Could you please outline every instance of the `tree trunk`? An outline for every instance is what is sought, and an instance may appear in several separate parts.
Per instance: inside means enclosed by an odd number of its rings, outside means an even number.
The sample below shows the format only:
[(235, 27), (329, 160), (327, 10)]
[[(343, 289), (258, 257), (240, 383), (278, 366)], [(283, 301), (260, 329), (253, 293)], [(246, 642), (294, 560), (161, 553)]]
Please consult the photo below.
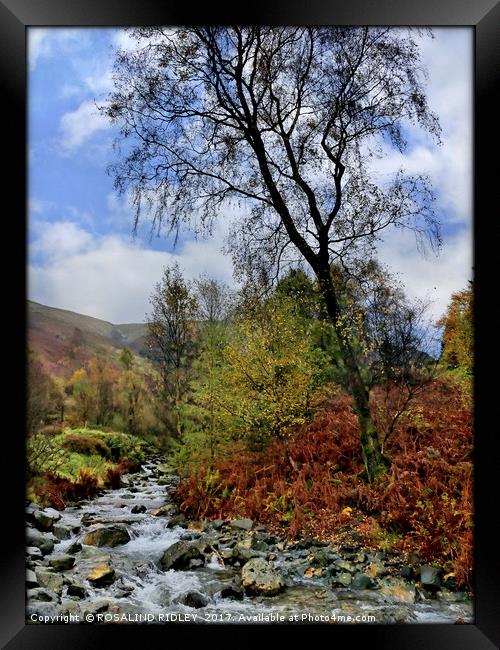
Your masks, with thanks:
[(336, 295), (332, 283), (329, 267), (327, 274), (324, 270), (318, 276), (328, 315), (336, 333), (340, 352), (346, 373), (346, 381), (353, 400), (354, 409), (357, 415), (359, 425), (362, 454), (367, 480), (371, 482), (376, 480), (385, 472), (386, 462), (381, 450), (375, 425), (372, 419), (369, 402), (369, 391), (363, 381), (358, 364), (351, 346), (345, 335), (338, 323), (339, 309)]

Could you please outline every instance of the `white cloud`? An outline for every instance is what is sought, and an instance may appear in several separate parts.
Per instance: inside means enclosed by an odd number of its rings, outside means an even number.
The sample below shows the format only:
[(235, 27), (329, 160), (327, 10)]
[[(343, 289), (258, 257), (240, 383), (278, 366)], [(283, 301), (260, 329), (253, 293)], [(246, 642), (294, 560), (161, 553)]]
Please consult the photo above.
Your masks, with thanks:
[(92, 235), (88, 232), (73, 222), (67, 221), (61, 221), (59, 222), (37, 222), (34, 228), (34, 233), (36, 237), (30, 248), (30, 252), (32, 256), (41, 256), (53, 263), (84, 252), (88, 249), (92, 241)]
[(89, 100), (83, 102), (73, 111), (63, 114), (60, 121), (60, 126), (61, 136), (59, 143), (63, 152), (67, 154), (72, 153), (85, 144), (96, 132), (109, 129), (111, 125), (108, 119), (104, 115), (100, 113), (93, 101)]
[(390, 268), (405, 285), (406, 293), (411, 297), (430, 301), (428, 314), (434, 322), (443, 315), (450, 301), (451, 294), (466, 287), (468, 280), (472, 280), (472, 243), (470, 234), (466, 228), (460, 228), (455, 234), (447, 239), (440, 253), (436, 255), (431, 252), (424, 256), (416, 251), (415, 235), (407, 230), (393, 230), (379, 245), (380, 260)]
[(90, 42), (90, 38), (89, 34), (86, 30), (77, 27), (73, 28), (53, 27), (48, 28), (36, 27), (28, 27), (28, 58), (30, 70), (33, 70), (41, 59), (64, 55), (67, 56), (86, 48)]
[(231, 283), (232, 269), (230, 260), (220, 254), (222, 234), (217, 233), (210, 240), (190, 241), (174, 253), (146, 249), (142, 243), (115, 236), (97, 237), (70, 222), (57, 222), (41, 227), (31, 249), (42, 256), (39, 262), (32, 261), (29, 267), (29, 299), (51, 306), (68, 309), (116, 323), (141, 322), (150, 308), (148, 300), (156, 283), (161, 279), (163, 267), (177, 261), (187, 277), (192, 278), (204, 273), (227, 283)]
[(383, 155), (374, 165), (377, 175), (384, 176), (403, 166), (407, 172), (428, 174), (437, 193), (437, 209), (444, 212), (445, 235), (442, 250), (437, 258), (432, 254), (424, 257), (418, 252), (413, 234), (407, 231), (393, 230), (384, 234), (384, 241), (379, 247), (381, 259), (395, 272), (399, 273), (410, 295), (420, 298), (429, 298), (432, 302), (430, 312), (435, 320), (445, 312), (452, 293), (465, 287), (472, 274), (472, 160), (473, 34), (470, 28), (435, 28), (435, 38), (421, 37), (420, 42), (422, 60), (429, 73), (426, 91), (430, 108), (438, 115), (442, 129), (442, 146), (427, 140), (417, 128), (410, 128), (410, 148), (404, 155), (385, 148)]
[(410, 127), (410, 149), (403, 155), (385, 145), (382, 158), (376, 161), (374, 168), (378, 174), (387, 174), (403, 166), (407, 172), (428, 174), (438, 194), (438, 206), (447, 211), (447, 221), (469, 225), (472, 217), (472, 131), (473, 63), (472, 30), (468, 28), (436, 28), (435, 38), (423, 37), (419, 39), (422, 61), (429, 73), (426, 92), (430, 108), (438, 115), (442, 129), (442, 146), (437, 146), (416, 127)]

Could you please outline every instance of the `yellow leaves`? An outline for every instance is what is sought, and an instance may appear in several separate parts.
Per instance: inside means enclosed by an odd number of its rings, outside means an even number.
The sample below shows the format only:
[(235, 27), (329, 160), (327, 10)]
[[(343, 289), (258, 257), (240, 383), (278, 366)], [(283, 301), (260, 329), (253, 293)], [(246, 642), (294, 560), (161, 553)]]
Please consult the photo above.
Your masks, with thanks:
[(352, 513), (352, 508), (348, 506), (349, 507), (345, 507), (341, 512), (342, 515), (346, 517), (350, 517)]

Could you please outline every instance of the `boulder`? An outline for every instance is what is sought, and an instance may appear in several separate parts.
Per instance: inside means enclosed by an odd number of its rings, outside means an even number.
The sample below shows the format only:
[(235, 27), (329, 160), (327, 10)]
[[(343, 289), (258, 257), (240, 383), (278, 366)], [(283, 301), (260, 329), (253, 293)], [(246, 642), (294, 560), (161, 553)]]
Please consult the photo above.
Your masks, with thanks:
[(36, 579), (40, 587), (45, 588), (53, 592), (60, 594), (62, 591), (64, 580), (62, 576), (44, 567), (37, 567), (35, 570)]
[(282, 576), (277, 572), (272, 563), (259, 557), (250, 560), (243, 566), (242, 573), (242, 584), (247, 593), (256, 595), (271, 596), (275, 595), (283, 590), (285, 586)]
[(54, 556), (49, 559), (49, 563), (52, 568), (57, 571), (63, 571), (71, 569), (75, 563), (75, 559), (73, 555), (63, 553), (58, 555)]
[(268, 551), (268, 544), (262, 539), (257, 537), (253, 537), (251, 541), (251, 547), (252, 549), (257, 551), (264, 552)]
[(371, 589), (374, 587), (374, 583), (372, 579), (367, 575), (361, 572), (357, 572), (354, 576), (352, 580), (351, 587), (354, 589), (358, 589), (362, 590), (367, 589)]
[(172, 515), (176, 510), (177, 509), (175, 505), (170, 503), (168, 503), (154, 510), (152, 510), (150, 514), (154, 515), (152, 516), (160, 517)]
[(53, 514), (42, 510), (36, 510), (33, 515), (32, 521), (36, 528), (42, 531), (50, 531), (53, 529), (55, 518)]
[(171, 518), (167, 523), (167, 528), (173, 528), (176, 526), (185, 527), (187, 522), (186, 518), (183, 514), (179, 514), (172, 517)]
[(180, 570), (189, 568), (190, 561), (194, 559), (199, 559), (204, 561), (204, 556), (196, 543), (191, 543), (183, 541), (178, 541), (168, 548), (165, 551), (160, 561), (160, 566), (162, 570), (176, 569)]
[(27, 546), (32, 547), (38, 547), (44, 556), (52, 552), (54, 547), (54, 542), (53, 535), (49, 534), (45, 534), (34, 528), (28, 527), (26, 533), (26, 540)]
[(413, 579), (415, 575), (413, 567), (410, 565), (405, 565), (401, 567), (400, 572), (399, 572), (401, 577), (409, 581)]
[(192, 608), (196, 608), (196, 609), (204, 607), (208, 604), (208, 599), (204, 595), (199, 592), (195, 591), (190, 591), (181, 598), (180, 602), (186, 606)]
[(41, 551), (38, 547), (35, 546), (31, 546), (26, 548), (26, 555), (31, 559), (42, 559), (43, 555)]
[(70, 545), (67, 547), (66, 552), (69, 554), (73, 555), (82, 550), (82, 546), (80, 542), (74, 542)]
[(130, 541), (130, 536), (125, 526), (117, 525), (113, 525), (111, 526), (101, 527), (87, 533), (83, 539), (83, 543), (87, 545), (91, 545), (100, 547), (105, 546), (113, 547), (124, 544)]
[(46, 602), (53, 602), (57, 601), (57, 596), (52, 592), (42, 588), (34, 588), (27, 591), (27, 597), (28, 601), (33, 601), (31, 600)]
[[(344, 561), (339, 559), (337, 554), (334, 553), (326, 548), (317, 548), (312, 552), (310, 557), (312, 562), (316, 565), (323, 567), (325, 567), (335, 561), (338, 568), (349, 571), (353, 569), (350, 563)], [(339, 561), (341, 565), (337, 564)]]
[(422, 586), (426, 589), (430, 591), (436, 591), (440, 588), (441, 584), (440, 577), (440, 569), (428, 565), (420, 566), (420, 582)]
[(339, 569), (342, 571), (346, 571), (350, 573), (355, 573), (357, 570), (351, 563), (345, 560), (341, 559), (337, 559), (334, 563), (337, 569)]
[(84, 586), (80, 584), (76, 583), (71, 583), (67, 588), (67, 595), (73, 597), (79, 598), (80, 599), (85, 598), (87, 592)]
[(140, 514), (145, 513), (147, 509), (146, 506), (142, 505), (136, 505), (131, 508), (131, 512), (134, 514)]
[(221, 598), (228, 599), (238, 600), (242, 600), (244, 593), (242, 587), (234, 583), (233, 583), (228, 586), (223, 588), (220, 593)]
[(26, 584), (27, 588), (36, 587), (40, 586), (39, 585), (36, 576), (35, 572), (29, 569), (26, 572)]
[(236, 560), (239, 560), (243, 562), (247, 562), (254, 557), (258, 557), (258, 553), (253, 550), (246, 545), (241, 543), (237, 543), (232, 550), (231, 556)]
[(53, 532), (55, 536), (56, 537), (60, 540), (70, 539), (72, 530), (68, 527), (63, 525), (57, 524), (58, 525), (54, 525)]
[(107, 600), (102, 599), (100, 600), (90, 602), (86, 602), (84, 607), (82, 610), (82, 614), (84, 617), (89, 614), (93, 614), (104, 613), (109, 609), (110, 604), (111, 603)]
[(105, 563), (99, 563), (94, 566), (91, 570), (87, 576), (87, 580), (95, 587), (101, 587), (106, 586), (112, 583), (115, 579), (115, 571), (109, 564)]
[(352, 581), (352, 577), (350, 573), (346, 571), (343, 571), (335, 575), (332, 581), (334, 585), (339, 585), (343, 587), (348, 587), (350, 586)]
[(254, 525), (252, 520), (248, 518), (244, 518), (240, 519), (236, 519), (232, 520), (229, 522), (231, 527), (240, 530), (249, 531), (253, 528), (253, 524)]

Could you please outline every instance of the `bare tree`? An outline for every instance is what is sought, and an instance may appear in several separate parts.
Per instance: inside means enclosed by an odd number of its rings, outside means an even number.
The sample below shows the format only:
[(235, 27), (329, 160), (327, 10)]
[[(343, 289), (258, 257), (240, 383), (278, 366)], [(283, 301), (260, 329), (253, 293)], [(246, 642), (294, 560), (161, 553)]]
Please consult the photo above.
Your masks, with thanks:
[[(263, 263), (278, 273), (281, 266), (297, 256), (307, 262), (317, 278), (330, 319), (336, 331), (360, 427), (360, 439), (367, 476), (374, 480), (384, 469), (369, 402), (369, 394), (349, 338), (342, 335), (342, 310), (330, 272), (333, 261), (351, 270), (353, 262), (372, 255), (377, 236), (390, 225), (410, 228), (436, 242), (439, 235), (432, 208), (432, 191), (426, 178), (399, 170), (390, 180), (378, 181), (370, 170), (370, 159), (379, 153), (383, 139), (402, 151), (405, 146), (404, 123), (415, 122), (439, 140), (439, 123), (426, 104), (418, 47), (411, 31), (391, 28), (334, 27), (191, 27), (187, 28), (147, 28), (135, 30), (137, 49), (117, 54), (114, 78), (115, 89), (103, 110), (120, 128), (127, 145), (112, 169), (117, 190), (128, 193), (136, 207), (135, 228), (144, 210), (149, 211), (155, 228), (165, 224), (176, 233), (184, 223), (211, 229), (214, 220), (236, 202), (243, 214), (229, 242), (239, 269)], [(195, 214), (201, 223), (192, 223)]]

